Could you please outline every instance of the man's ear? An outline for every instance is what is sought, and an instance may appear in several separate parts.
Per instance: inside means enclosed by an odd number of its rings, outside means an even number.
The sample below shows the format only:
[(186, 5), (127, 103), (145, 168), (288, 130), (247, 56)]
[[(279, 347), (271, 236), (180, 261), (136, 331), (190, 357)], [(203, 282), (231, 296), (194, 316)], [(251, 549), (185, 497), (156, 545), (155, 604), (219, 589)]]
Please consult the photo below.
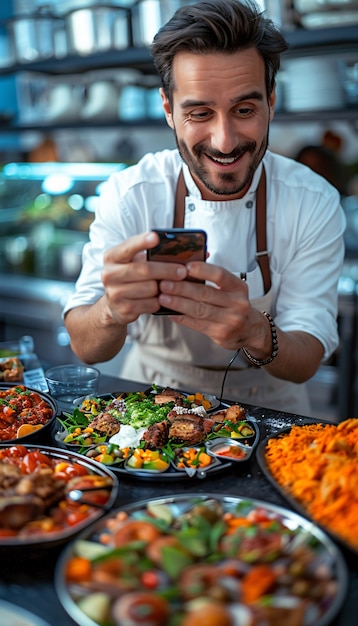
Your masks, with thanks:
[(276, 97), (276, 87), (275, 85), (271, 93), (269, 100), (270, 118), (270, 122), (271, 122), (274, 116), (275, 111)]
[(168, 124), (170, 128), (174, 129), (174, 124), (172, 114), (171, 106), (163, 88), (160, 88), (160, 94), (162, 101), (163, 110), (164, 110), (167, 123)]

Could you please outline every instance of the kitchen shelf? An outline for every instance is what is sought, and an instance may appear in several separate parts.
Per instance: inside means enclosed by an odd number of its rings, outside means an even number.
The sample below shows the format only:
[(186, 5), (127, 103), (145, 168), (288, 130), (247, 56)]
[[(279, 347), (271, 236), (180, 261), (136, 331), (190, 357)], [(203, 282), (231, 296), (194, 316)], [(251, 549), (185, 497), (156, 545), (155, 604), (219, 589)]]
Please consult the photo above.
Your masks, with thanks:
[(338, 26), (326, 28), (308, 29), (300, 28), (284, 33), (289, 45), (289, 48), (282, 58), (302, 56), (312, 56), (332, 54), (337, 55), (348, 52), (358, 52), (358, 24), (354, 24), (347, 26)]
[(322, 122), (338, 121), (352, 122), (353, 127), (358, 127), (358, 107), (351, 107), (343, 109), (321, 110), (297, 111), (276, 111), (273, 122), (287, 123), (298, 122), (302, 123), (307, 122), (317, 122), (317, 120)]
[[(16, 73), (39, 74), (55, 77), (76, 75), (101, 70), (110, 70), (133, 69), (138, 71), (144, 76), (157, 76), (148, 46), (134, 47), (118, 50), (113, 49), (89, 55), (70, 54), (62, 58), (51, 58), (25, 63), (16, 63), (6, 67), (0, 67), (0, 77)], [(311, 29), (298, 28), (284, 33), (290, 47), (282, 56), (282, 60), (305, 56), (334, 55), (358, 54), (357, 34), (358, 26), (354, 24), (327, 28)], [(21, 133), (31, 131), (44, 131), (74, 129), (100, 129), (122, 127), (142, 128), (150, 126), (160, 128), (166, 127), (166, 122), (164, 118), (152, 119), (96, 121), (77, 120), (62, 122), (41, 121), (22, 124), (14, 119), (0, 123), (0, 133)], [(358, 108), (353, 106), (338, 110), (322, 110), (293, 112), (282, 110), (276, 110), (274, 121), (278, 123), (306, 122), (332, 120), (350, 122), (354, 129), (358, 129)]]
[(34, 131), (43, 131), (77, 129), (89, 129), (124, 128), (147, 128), (148, 126), (162, 128), (167, 126), (165, 118), (160, 119), (148, 118), (128, 120), (122, 120), (118, 119), (105, 121), (95, 121), (79, 120), (54, 123), (52, 122), (48, 122), (21, 124), (0, 124), (0, 133), (18, 133)]
[[(0, 75), (7, 75), (19, 72), (35, 72), (53, 75), (64, 75), (82, 73), (95, 70), (115, 68), (131, 68), (136, 69), (147, 75), (156, 73), (148, 47), (132, 47), (121, 50), (110, 50), (88, 55), (72, 54), (62, 58), (50, 58), (32, 62), (18, 63), (0, 68)], [(336, 54), (357, 50), (357, 25), (350, 25), (316, 29), (304, 29), (300, 28), (284, 33), (290, 47), (283, 57), (318, 55), (331, 53)]]
[(151, 75), (156, 73), (148, 47), (132, 47), (127, 49), (119, 50), (112, 49), (97, 53), (88, 55), (71, 54), (61, 58), (50, 58), (32, 62), (20, 63), (13, 64), (9, 66), (0, 68), (0, 75), (7, 75), (20, 72), (36, 72), (56, 76), (83, 73), (95, 70), (116, 68), (114, 69), (129, 68), (139, 70), (144, 74)]

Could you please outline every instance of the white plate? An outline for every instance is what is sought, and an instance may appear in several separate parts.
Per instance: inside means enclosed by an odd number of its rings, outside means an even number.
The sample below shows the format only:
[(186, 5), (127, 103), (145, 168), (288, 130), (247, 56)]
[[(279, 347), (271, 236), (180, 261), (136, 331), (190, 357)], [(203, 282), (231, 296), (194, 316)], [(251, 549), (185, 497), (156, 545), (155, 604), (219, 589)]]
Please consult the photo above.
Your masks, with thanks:
[(0, 600), (0, 610), (1, 624), (4, 626), (49, 626), (49, 624), (34, 614), (24, 609), (6, 601)]

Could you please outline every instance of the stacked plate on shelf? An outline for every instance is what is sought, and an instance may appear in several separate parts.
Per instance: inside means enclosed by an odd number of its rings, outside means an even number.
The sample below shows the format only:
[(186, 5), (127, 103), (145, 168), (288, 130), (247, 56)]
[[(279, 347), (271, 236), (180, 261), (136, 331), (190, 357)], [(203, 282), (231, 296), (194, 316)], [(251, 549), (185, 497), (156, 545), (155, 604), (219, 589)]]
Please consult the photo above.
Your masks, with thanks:
[(358, 4), (357, 0), (294, 0), (294, 8), (299, 17), (302, 27), (310, 29), (350, 25), (358, 22)]
[(345, 99), (343, 87), (340, 80), (338, 67), (334, 60), (327, 57), (304, 57), (287, 60), (285, 66), (285, 107), (287, 111), (337, 110), (345, 106)]

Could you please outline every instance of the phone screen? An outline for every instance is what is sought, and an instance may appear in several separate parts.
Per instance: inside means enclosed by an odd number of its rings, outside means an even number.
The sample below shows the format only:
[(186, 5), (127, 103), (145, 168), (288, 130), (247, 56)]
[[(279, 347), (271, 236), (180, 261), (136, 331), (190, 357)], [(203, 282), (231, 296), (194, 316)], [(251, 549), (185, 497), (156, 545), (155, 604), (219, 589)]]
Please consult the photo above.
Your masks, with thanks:
[[(204, 230), (176, 229), (170, 229), (162, 230), (152, 229), (160, 236), (160, 241), (157, 246), (147, 251), (147, 258), (149, 261), (172, 262), (185, 264), (193, 260), (205, 261), (207, 248), (207, 236)], [(178, 314), (178, 312), (162, 307), (156, 314)], [(187, 278), (194, 282), (201, 282), (194, 279)]]

